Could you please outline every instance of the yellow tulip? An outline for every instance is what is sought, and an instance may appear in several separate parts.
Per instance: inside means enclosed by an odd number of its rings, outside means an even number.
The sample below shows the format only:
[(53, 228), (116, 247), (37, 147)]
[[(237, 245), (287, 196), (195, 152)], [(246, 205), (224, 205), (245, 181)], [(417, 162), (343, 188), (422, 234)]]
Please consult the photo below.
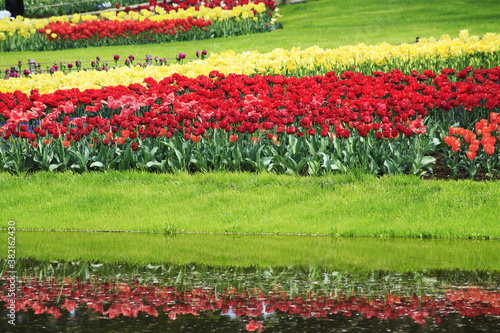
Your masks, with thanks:
[(268, 53), (262, 54), (256, 51), (237, 54), (230, 50), (220, 54), (212, 54), (205, 60), (199, 60), (183, 64), (173, 64), (169, 66), (151, 66), (144, 68), (139, 67), (111, 69), (107, 72), (84, 71), (65, 74), (58, 72), (52, 76), (46, 74), (36, 75), (30, 78), (13, 78), (7, 81), (0, 80), (0, 92), (11, 92), (18, 90), (28, 93), (33, 89), (37, 89), (42, 93), (51, 93), (58, 89), (78, 88), (82, 90), (87, 89), (97, 89), (104, 86), (127, 85), (134, 83), (144, 84), (144, 78), (151, 77), (158, 80), (176, 73), (192, 77), (200, 75), (206, 75), (214, 70), (227, 74), (230, 73), (251, 75), (255, 73), (266, 74), (270, 73), (277, 74), (300, 69), (309, 69), (320, 68), (327, 71), (332, 70), (337, 66), (350, 66), (364, 62), (370, 62), (375, 65), (383, 65), (390, 59), (410, 62), (420, 57), (456, 56), (481, 52), (500, 52), (500, 34), (488, 33), (480, 39), (475, 36), (469, 36), (464, 31), (461, 37), (452, 39), (444, 35), (442, 41), (429, 38), (413, 44), (390, 45), (386, 43), (375, 45), (348, 45), (333, 49), (322, 49), (316, 46), (303, 50), (294, 47), (290, 50), (276, 49)]

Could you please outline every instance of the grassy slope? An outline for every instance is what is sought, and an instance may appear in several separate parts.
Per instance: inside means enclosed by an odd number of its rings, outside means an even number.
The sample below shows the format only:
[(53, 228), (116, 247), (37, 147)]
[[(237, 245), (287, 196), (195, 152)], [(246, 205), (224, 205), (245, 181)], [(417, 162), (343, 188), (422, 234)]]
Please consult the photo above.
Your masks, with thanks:
[(480, 1), (470, 0), (463, 1), (445, 0), (437, 2), (433, 0), (413, 0), (399, 1), (375, 0), (371, 1), (357, 0), (344, 1), (332, 0), (319, 0), (280, 8), (279, 13), (283, 15), (282, 21), (284, 29), (265, 34), (241, 36), (232, 38), (149, 45), (138, 45), (67, 50), (48, 52), (14, 52), (0, 55), (0, 65), (16, 64), (19, 59), (24, 62), (33, 57), (38, 62), (94, 60), (97, 55), (104, 59), (113, 59), (113, 55), (118, 54), (125, 57), (132, 53), (137, 57), (145, 57), (146, 53), (154, 56), (174, 58), (177, 53), (184, 52), (194, 58), (196, 50), (206, 49), (210, 52), (219, 53), (229, 49), (239, 52), (254, 50), (267, 53), (277, 47), (288, 49), (295, 47), (305, 48), (316, 45), (325, 48), (332, 48), (342, 45), (363, 43), (368, 44), (376, 44), (381, 42), (396, 43), (413, 41), (417, 36), (438, 38), (445, 33), (456, 37), (461, 29), (469, 29), (470, 33), (481, 36), (488, 32), (500, 33), (497, 14), (500, 10), (500, 2), (495, 0), (484, 0)]
[(15, 220), (19, 229), (125, 230), (164, 231), (169, 230), (182, 231), (256, 233), (298, 233), (344, 235), (423, 237), (488, 237), (500, 238), (500, 224), (497, 205), (500, 198), (500, 187), (494, 182), (450, 181), (424, 181), (410, 176), (386, 177), (378, 178), (353, 172), (347, 175), (331, 175), (319, 178), (307, 177), (226, 173), (164, 175), (136, 172), (89, 173), (80, 175), (40, 173), (22, 177), (0, 174), (0, 187), (5, 194), (0, 196), (0, 227), (7, 227), (7, 220)]
[[(16, 253), (18, 258), (27, 257), (39, 260), (88, 261), (96, 261), (113, 263), (126, 262), (130, 264), (170, 263), (179, 264), (196, 263), (200, 265), (250, 267), (287, 267), (291, 265), (306, 267), (322, 267), (339, 271), (348, 270), (353, 271), (393, 270), (401, 272), (440, 269), (481, 270), (496, 271), (500, 270), (500, 243), (495, 241), (395, 239), (280, 236), (195, 235), (191, 234), (177, 235), (173, 237), (155, 234), (119, 233), (82, 233), (16, 232)], [(0, 232), (0, 239), (7, 239), (7, 234)], [(7, 251), (0, 251), (0, 258), (5, 258)]]

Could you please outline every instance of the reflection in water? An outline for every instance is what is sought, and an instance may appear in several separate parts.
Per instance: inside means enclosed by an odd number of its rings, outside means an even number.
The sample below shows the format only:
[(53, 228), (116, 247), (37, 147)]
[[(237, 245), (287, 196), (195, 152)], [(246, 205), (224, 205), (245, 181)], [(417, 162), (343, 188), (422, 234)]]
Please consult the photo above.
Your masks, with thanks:
[[(471, 330), (500, 330), (500, 301), (499, 274), (456, 271), (439, 271), (423, 273), (399, 274), (392, 272), (373, 272), (356, 276), (347, 272), (331, 272), (312, 269), (289, 268), (283, 269), (242, 269), (201, 267), (193, 265), (183, 266), (150, 266), (146, 267), (122, 266), (82, 263), (37, 263), (22, 261), (19, 268), (23, 278), (16, 301), (17, 324), (15, 328), (24, 332), (31, 328), (44, 331), (86, 331), (91, 326), (93, 331), (111, 331), (132, 332), (141, 326), (140, 331), (173, 330), (196, 331), (196, 327), (217, 331), (284, 331), (291, 330), (314, 331), (318, 324), (323, 329), (375, 329), (390, 328), (439, 330), (456, 325), (469, 326)], [(4, 279), (0, 292), (0, 300), (7, 302), (7, 285)], [(0, 315), (5, 318), (6, 303), (0, 309)], [(13, 329), (2, 322), (4, 330)]]

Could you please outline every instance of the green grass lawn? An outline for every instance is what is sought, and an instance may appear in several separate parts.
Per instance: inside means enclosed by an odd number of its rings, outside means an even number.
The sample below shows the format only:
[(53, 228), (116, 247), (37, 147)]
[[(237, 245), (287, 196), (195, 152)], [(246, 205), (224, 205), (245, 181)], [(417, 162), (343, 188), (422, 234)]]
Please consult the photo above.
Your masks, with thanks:
[(424, 181), (415, 177), (401, 176), (379, 178), (354, 171), (346, 175), (331, 175), (320, 177), (303, 177), (271, 174), (229, 173), (185, 174), (156, 174), (135, 171), (77, 174), (63, 173), (55, 174), (42, 172), (20, 177), (4, 173), (0, 174), (0, 187), (3, 193), (0, 197), (0, 227), (6, 228), (8, 220), (15, 220), (17, 229), (116, 230), (132, 230), (165, 232), (254, 233), (317, 234), (349, 236), (500, 238), (500, 222), (497, 203), (500, 199), (500, 188), (496, 182), (450, 181)]
[(284, 28), (271, 33), (186, 42), (144, 45), (137, 45), (39, 52), (13, 52), (0, 55), (0, 66), (15, 64), (20, 60), (26, 63), (29, 58), (33, 58), (38, 62), (94, 60), (96, 56), (109, 60), (117, 53), (123, 58), (132, 53), (137, 58), (150, 54), (154, 56), (174, 58), (180, 52), (188, 53), (188, 57), (195, 57), (195, 51), (205, 49), (210, 52), (220, 53), (230, 49), (239, 52), (254, 50), (261, 52), (267, 52), (277, 48), (289, 49), (293, 47), (305, 48), (317, 45), (323, 48), (332, 48), (343, 45), (363, 43), (368, 44), (377, 44), (381, 42), (396, 43), (414, 41), (417, 36), (439, 38), (443, 33), (454, 37), (458, 36), (460, 30), (468, 29), (470, 34), (481, 36), (488, 32), (500, 33), (500, 26), (497, 15), (500, 11), (500, 2), (495, 0), (465, 1), (404, 0), (400, 1), (375, 0), (371, 1), (355, 0), (346, 1), (320, 0), (306, 3), (279, 7), (279, 13), (283, 15), (281, 21)]

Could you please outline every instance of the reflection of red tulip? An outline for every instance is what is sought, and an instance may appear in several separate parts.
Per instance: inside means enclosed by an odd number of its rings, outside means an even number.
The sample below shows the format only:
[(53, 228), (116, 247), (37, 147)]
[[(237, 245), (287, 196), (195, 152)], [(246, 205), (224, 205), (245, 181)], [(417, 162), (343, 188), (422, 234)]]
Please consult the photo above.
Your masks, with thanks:
[(249, 331), (254, 331), (259, 330), (261, 333), (263, 330), (263, 324), (260, 322), (255, 320), (251, 320), (247, 325), (246, 323), (246, 329)]
[[(211, 288), (178, 289), (173, 287), (139, 284), (137, 280), (129, 283), (101, 283), (93, 281), (81, 282), (77, 279), (74, 283), (68, 278), (62, 280), (38, 281), (34, 278), (25, 278), (16, 305), (16, 311), (25, 311), (31, 308), (35, 314), (49, 314), (56, 318), (61, 315), (61, 310), (74, 311), (78, 305), (82, 305), (110, 318), (115, 318), (121, 315), (125, 317), (136, 317), (141, 313), (157, 317), (160, 310), (168, 314), (169, 318), (174, 319), (179, 315), (192, 314), (196, 316), (201, 311), (210, 311), (217, 309), (224, 313), (228, 313), (230, 309), (238, 316), (256, 318), (262, 314), (265, 304), (267, 313), (282, 312), (307, 318), (312, 317), (316, 318), (325, 317), (329, 314), (335, 315), (352, 316), (358, 313), (366, 318), (374, 317), (382, 320), (406, 317), (420, 324), (424, 324), (430, 318), (439, 323), (439, 317), (454, 313), (473, 318), (479, 315), (500, 316), (500, 293), (485, 291), (478, 288), (447, 290), (445, 295), (401, 297), (389, 293), (385, 299), (381, 296), (373, 296), (338, 293), (335, 297), (331, 295), (321, 295), (310, 292), (290, 297), (282, 291), (263, 292), (255, 289), (239, 291), (232, 287), (228, 287), (225, 292), (216, 297)], [(247, 325), (247, 331), (263, 331), (263, 323), (252, 319)], [(0, 288), (0, 299), (5, 302), (7, 289)], [(53, 305), (56, 300), (65, 302), (58, 307)]]
[(65, 309), (70, 312), (74, 310), (76, 306), (76, 302), (74, 300), (70, 299), (66, 299), (62, 307), (64, 309)]

